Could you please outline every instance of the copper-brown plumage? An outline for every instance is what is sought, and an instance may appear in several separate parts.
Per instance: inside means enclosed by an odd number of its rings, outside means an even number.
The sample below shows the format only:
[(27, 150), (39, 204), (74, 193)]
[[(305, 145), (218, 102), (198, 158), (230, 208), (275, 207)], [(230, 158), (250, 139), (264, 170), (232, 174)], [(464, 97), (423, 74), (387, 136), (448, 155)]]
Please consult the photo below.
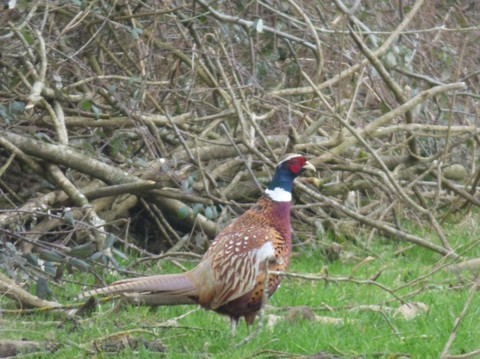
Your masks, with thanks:
[(108, 286), (85, 293), (83, 296), (98, 294), (124, 294), (131, 300), (144, 304), (153, 305), (199, 304), (203, 307), (229, 316), (234, 330), (239, 318), (244, 317), (248, 325), (252, 324), (262, 304), (266, 284), (268, 291), (267, 296), (272, 295), (280, 281), (280, 277), (271, 275), (266, 283), (266, 265), (269, 271), (283, 271), (288, 266), (291, 250), (290, 208), (291, 186), (295, 177), (306, 167), (315, 169), (300, 155), (289, 155), (277, 165), (275, 175), (265, 194), (258, 200), (256, 204), (218, 234), (199, 264), (186, 273), (149, 276), (118, 281)]

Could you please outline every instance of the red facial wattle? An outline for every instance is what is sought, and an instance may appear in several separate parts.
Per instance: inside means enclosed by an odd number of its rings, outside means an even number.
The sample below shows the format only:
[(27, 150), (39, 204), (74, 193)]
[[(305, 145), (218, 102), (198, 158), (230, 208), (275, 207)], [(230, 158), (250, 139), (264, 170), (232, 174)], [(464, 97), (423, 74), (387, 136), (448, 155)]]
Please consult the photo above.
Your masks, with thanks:
[(306, 162), (305, 158), (301, 157), (297, 157), (290, 160), (289, 161), (289, 168), (292, 173), (297, 174), (299, 173), (305, 164)]

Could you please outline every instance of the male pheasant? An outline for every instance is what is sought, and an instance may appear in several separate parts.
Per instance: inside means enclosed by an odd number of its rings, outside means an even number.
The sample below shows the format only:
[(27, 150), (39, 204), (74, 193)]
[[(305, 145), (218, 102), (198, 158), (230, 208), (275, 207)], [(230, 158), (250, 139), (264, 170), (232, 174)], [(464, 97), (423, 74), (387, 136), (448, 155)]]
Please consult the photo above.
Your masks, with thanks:
[(291, 251), (291, 229), (290, 222), (291, 192), (294, 179), (307, 168), (315, 171), (315, 167), (308, 162), (302, 155), (292, 154), (287, 156), (278, 164), (273, 178), (265, 193), (253, 207), (249, 209), (217, 235), (210, 247), (198, 265), (187, 273), (158, 275), (128, 279), (115, 282), (108, 286), (85, 293), (82, 297), (98, 294), (123, 294), (133, 301), (138, 303), (155, 306), (162, 305), (199, 304), (203, 307), (230, 317), (232, 333), (234, 332), (239, 319), (244, 317), (248, 326), (252, 325), (257, 314), (261, 308), (266, 284), (269, 297), (274, 293), (280, 281), (280, 276), (270, 275), (266, 282), (267, 265), (269, 271), (284, 271), (288, 265)]

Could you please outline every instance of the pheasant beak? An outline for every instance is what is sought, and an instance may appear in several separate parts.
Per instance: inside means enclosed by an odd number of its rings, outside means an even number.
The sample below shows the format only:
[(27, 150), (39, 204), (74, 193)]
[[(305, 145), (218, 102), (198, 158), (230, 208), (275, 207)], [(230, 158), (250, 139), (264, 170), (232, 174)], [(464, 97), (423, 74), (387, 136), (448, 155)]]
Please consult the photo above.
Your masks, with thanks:
[(314, 165), (307, 161), (306, 161), (303, 167), (304, 170), (310, 170), (314, 172), (316, 172), (316, 169)]

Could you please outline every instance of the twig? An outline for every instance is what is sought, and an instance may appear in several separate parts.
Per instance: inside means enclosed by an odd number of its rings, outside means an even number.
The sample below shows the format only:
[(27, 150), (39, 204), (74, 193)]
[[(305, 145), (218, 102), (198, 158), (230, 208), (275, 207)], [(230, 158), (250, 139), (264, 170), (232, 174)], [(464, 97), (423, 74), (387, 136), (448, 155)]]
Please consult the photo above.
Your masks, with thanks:
[[(164, 239), (168, 241), (169, 245), (173, 246), (173, 244), (174, 244), (166, 230), (163, 222), (161, 219), (161, 211), (158, 210), (156, 211), (151, 207), (147, 201), (140, 197), (140, 201), (146, 211), (151, 219), (152, 219), (156, 227), (160, 232)], [(176, 232), (175, 235), (177, 235)]]
[(155, 181), (147, 180), (141, 180), (136, 182), (109, 186), (97, 188), (85, 191), (83, 192), (84, 196), (90, 200), (98, 199), (105, 197), (116, 196), (129, 193), (140, 193), (148, 191), (157, 187), (157, 183)]
[(228, 130), (224, 124), (221, 124), (220, 126), (229, 140), (233, 147), (234, 147), (238, 154), (245, 164), (247, 170), (257, 187), (260, 191), (263, 191), (263, 187), (261, 185), (258, 181), (250, 166), (247, 164), (243, 154), (238, 147), (229, 133)]
[[(422, 5), (425, 0), (417, 0), (405, 18), (390, 35), (382, 45), (374, 52), (375, 56), (380, 57), (391, 48), (392, 43), (397, 39), (405, 27), (407, 27)], [(348, 77), (357, 72), (362, 67), (368, 63), (368, 59), (366, 59), (361, 62), (352, 66), (346, 70), (342, 71), (336, 76), (316, 86), (320, 89), (330, 88), (343, 79)], [(311, 86), (307, 86), (305, 87), (284, 89), (271, 91), (269, 94), (272, 96), (284, 96), (299, 95), (313, 93)]]
[[(32, 308), (41, 308), (48, 307), (54, 309), (58, 309), (62, 305), (57, 302), (47, 301), (39, 298), (27, 292), (19, 286), (11, 279), (6, 276), (0, 272), (0, 294), (5, 295), (10, 298), (19, 302), (20, 305), (25, 307)], [(0, 310), (0, 314), (4, 311)]]
[[(250, 21), (221, 13), (210, 6), (203, 0), (197, 0), (197, 2), (209, 12), (218, 20), (230, 23), (235, 23), (249, 29), (254, 27), (254, 21)], [(263, 25), (263, 31), (272, 33), (280, 37), (300, 44), (312, 50), (316, 51), (316, 46), (309, 42), (288, 33), (283, 32), (271, 27)]]
[[(277, 163), (277, 158), (261, 128), (257, 123), (258, 117), (250, 108), (249, 103), (241, 88), (241, 84), (234, 70), (233, 72), (234, 66), (222, 42), (219, 42), (220, 46), (225, 57), (227, 57), (229, 65), (232, 70), (232, 74), (239, 92), (242, 102), (242, 106), (241, 108), (235, 100), (236, 98), (232, 88), (220, 62), (217, 59), (217, 64), (225, 83), (227, 84), (229, 92), (232, 98), (233, 105), (236, 110), (240, 120), (240, 122), (244, 128), (244, 132), (242, 140), (246, 145), (251, 146), (254, 144), (255, 139), (255, 135), (259, 136), (271, 157), (273, 162)], [(242, 108), (248, 113), (247, 120), (254, 129), (248, 127), (243, 116)], [(247, 163), (251, 164), (251, 160)]]
[(34, 33), (39, 45), (38, 49), (39, 55), (40, 68), (38, 72), (38, 76), (35, 80), (30, 93), (28, 97), (28, 102), (25, 108), (28, 110), (34, 107), (42, 98), (41, 94), (44, 87), (45, 87), (47, 64), (48, 63), (46, 55), (45, 43), (43, 39), (42, 35), (39, 30), (34, 29), (32, 32)]
[(319, 201), (321, 201), (339, 210), (348, 216), (361, 222), (378, 229), (383, 232), (405, 241), (413, 243), (436, 252), (445, 256), (451, 256), (456, 259), (458, 256), (454, 251), (450, 251), (431, 242), (410, 234), (403, 232), (392, 227), (388, 224), (384, 222), (380, 222), (355, 212), (318, 192), (312, 190), (305, 185), (299, 182), (296, 186), (313, 198)]
[(321, 73), (323, 69), (324, 63), (323, 54), (320, 40), (312, 22), (299, 5), (295, 1), (291, 0), (286, 1), (301, 15), (310, 31), (310, 32), (314, 39), (316, 48), (315, 47), (314, 52), (317, 64), (314, 77), (317, 81), (320, 77)]
[(110, 249), (104, 246), (106, 238), (106, 235), (104, 231), (104, 227), (105, 221), (98, 216), (93, 206), (89, 203), (87, 199), (63, 173), (57, 165), (52, 164), (48, 164), (47, 169), (49, 174), (57, 186), (64, 191), (75, 204), (83, 209), (88, 222), (97, 229), (93, 230), (93, 234), (98, 251), (102, 251), (106, 250), (109, 254)]
[(356, 279), (349, 277), (332, 277), (325, 274), (323, 275), (319, 275), (301, 274), (285, 272), (277, 271), (270, 271), (269, 273), (272, 275), (277, 275), (287, 277), (297, 278), (301, 279), (317, 281), (334, 282), (332, 283), (348, 282), (361, 285), (370, 285), (375, 286), (387, 292), (401, 303), (405, 304), (404, 300), (395, 294), (394, 291), (375, 281), (369, 279), (363, 280)]
[[(357, 33), (354, 32), (351, 26), (349, 26), (350, 34), (354, 40), (357, 45), (365, 56), (374, 67), (380, 75), (385, 83), (392, 91), (397, 101), (401, 104), (407, 102), (407, 98), (404, 93), (400, 86), (387, 71), (381, 62), (378, 58), (363, 42), (360, 38)], [(417, 156), (416, 139), (412, 135), (408, 141), (409, 150), (411, 155)], [(405, 117), (405, 122), (408, 124), (412, 124), (413, 122), (411, 111), (410, 109), (404, 113)]]
[(471, 288), (467, 299), (461, 312), (457, 317), (454, 322), (453, 328), (451, 333), (440, 356), (441, 359), (453, 358), (448, 354), (450, 349), (450, 348), (454, 341), (458, 330), (462, 321), (467, 313), (468, 309), (474, 298), (477, 293), (477, 289), (479, 288), (480, 282), (478, 278), (475, 281), (475, 282)]
[(478, 357), (480, 354), (480, 349), (478, 349), (471, 352), (466, 353), (462, 354), (454, 355), (449, 354), (444, 358), (449, 359), (466, 359), (474, 357)]
[(372, 155), (383, 170), (381, 174), (384, 179), (385, 184), (390, 185), (403, 201), (411, 206), (424, 215), (429, 219), (438, 235), (438, 236), (444, 247), (450, 251), (453, 251), (450, 246), (446, 237), (437, 221), (433, 215), (430, 209), (422, 207), (416, 203), (405, 193), (396, 180), (395, 180), (387, 167), (380, 157), (367, 142), (364, 136), (368, 135), (366, 128), (370, 126), (366, 126), (364, 131), (360, 134), (347, 122), (340, 116), (336, 114), (335, 110), (328, 102), (306, 73), (302, 71), (303, 76), (311, 85), (314, 89), (316, 93), (335, 118), (346, 128), (348, 129), (352, 136), (351, 137), (356, 139)]

